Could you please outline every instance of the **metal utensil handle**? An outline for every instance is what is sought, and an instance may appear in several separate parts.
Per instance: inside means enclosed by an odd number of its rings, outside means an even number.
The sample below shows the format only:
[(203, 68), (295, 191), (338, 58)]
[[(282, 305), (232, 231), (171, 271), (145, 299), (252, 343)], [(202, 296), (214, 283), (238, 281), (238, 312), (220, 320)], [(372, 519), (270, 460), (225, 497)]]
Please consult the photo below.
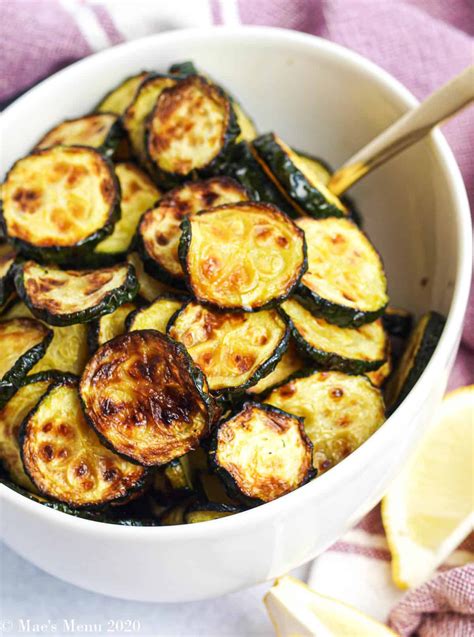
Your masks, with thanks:
[(338, 197), (366, 174), (396, 155), (404, 149), (420, 140), (434, 127), (455, 114), (474, 100), (474, 65), (472, 65), (432, 94), (420, 104), (408, 112), (358, 152), (339, 169), (332, 176), (328, 184), (329, 189)]

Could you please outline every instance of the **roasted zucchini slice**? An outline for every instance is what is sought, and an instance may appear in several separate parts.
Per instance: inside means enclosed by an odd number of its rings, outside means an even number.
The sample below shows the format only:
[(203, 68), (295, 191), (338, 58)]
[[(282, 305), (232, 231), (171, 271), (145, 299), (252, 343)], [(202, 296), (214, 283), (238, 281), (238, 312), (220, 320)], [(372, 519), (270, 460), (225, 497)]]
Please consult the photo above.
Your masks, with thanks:
[(6, 245), (4, 250), (0, 254), (0, 306), (4, 307), (14, 291), (14, 268), (16, 256), (15, 252), (10, 246)]
[(409, 335), (412, 328), (413, 320), (413, 315), (407, 310), (400, 308), (390, 306), (385, 309), (382, 319), (384, 327), (391, 336), (405, 338)]
[(302, 278), (298, 293), (314, 314), (323, 316), (326, 320), (342, 327), (351, 326), (359, 326), (373, 321), (382, 315), (388, 302), (386, 279), (381, 258), (366, 236), (352, 221), (345, 219), (317, 219), (304, 218), (295, 222), (305, 233), (308, 252), (308, 269)]
[(243, 410), (230, 419), (219, 424), (213, 437), (210, 454), (210, 462), (226, 484), (231, 492), (250, 504), (258, 504), (273, 500), (294, 490), (304, 484), (315, 476), (313, 465), (313, 447), (305, 432), (302, 419), (296, 416), (271, 406), (254, 403), (245, 403)]
[(306, 269), (306, 245), (303, 232), (285, 215), (272, 205), (250, 202), (243, 202), (218, 207), (189, 216), (183, 220), (179, 254), (189, 287), (199, 302), (211, 304), (221, 309), (252, 311), (271, 307), (286, 299), (295, 289)]
[(133, 101), (140, 86), (150, 73), (143, 71), (142, 72), (126, 79), (108, 93), (94, 110), (101, 112), (113, 113), (117, 115), (122, 116)]
[(19, 441), (18, 437), (21, 423), (27, 415), (45, 393), (55, 377), (42, 374), (36, 374), (24, 380), (21, 386), (12, 398), (0, 410), (0, 463), (10, 479), (15, 483), (34, 493), (36, 489), (24, 471), (20, 453)]
[(388, 346), (388, 338), (380, 320), (355, 328), (342, 328), (328, 322), (321, 317), (315, 317), (300, 303), (294, 299), (290, 299), (283, 304), (281, 309), (287, 318), (290, 325), (292, 335), (301, 351), (325, 369), (332, 369), (357, 374), (372, 371), (381, 367), (387, 358)]
[(145, 301), (152, 302), (159, 296), (165, 294), (180, 294), (181, 292), (169, 286), (149, 275), (145, 272), (143, 263), (138, 253), (136, 252), (132, 252), (127, 257), (127, 261), (134, 266), (136, 275), (139, 285), (139, 294)]
[(171, 295), (162, 295), (155, 299), (155, 301), (148, 306), (137, 310), (130, 314), (127, 319), (126, 324), (127, 331), (133, 331), (145, 329), (153, 329), (165, 334), (169, 322), (171, 318), (177, 311), (181, 309), (185, 301), (185, 297), (179, 297)]
[(52, 385), (23, 422), (20, 434), (20, 442), (22, 458), (26, 472), (41, 494), (77, 508), (96, 506), (126, 498), (133, 492), (142, 487), (146, 476), (146, 470), (142, 467), (124, 460), (102, 445), (93, 429), (88, 425), (83, 414), (76, 381), (71, 379), (65, 379)]
[(349, 212), (339, 198), (330, 192), (319, 178), (318, 172), (278, 137), (272, 132), (259, 137), (253, 141), (253, 147), (256, 151), (263, 167), (267, 174), (280, 189), (292, 202), (301, 214), (307, 214), (316, 218), (337, 217), (347, 216)]
[(174, 63), (169, 67), (168, 72), (173, 75), (177, 75), (182, 78), (186, 78), (190, 75), (198, 75), (198, 70), (194, 64), (191, 60), (187, 60), (182, 62)]
[(180, 225), (184, 217), (212, 207), (249, 200), (249, 196), (246, 190), (234, 180), (228, 177), (215, 177), (206, 180), (187, 183), (169, 192), (161, 199), (156, 207), (146, 211), (140, 222), (137, 235), (138, 247), (143, 259), (145, 267), (150, 274), (168, 283), (180, 286), (184, 286), (184, 275), (178, 255), (178, 248), (181, 235)]
[(247, 390), (250, 395), (262, 394), (285, 382), (289, 377), (302, 370), (306, 364), (305, 360), (298, 350), (295, 340), (292, 337), (289, 342), (288, 347), (272, 372), (260, 379), (258, 383)]
[(161, 526), (165, 526), (180, 525), (185, 523), (184, 516), (186, 511), (190, 505), (189, 499), (179, 502), (168, 507), (158, 516), (158, 521)]
[(422, 374), (435, 350), (444, 328), (445, 318), (437, 312), (431, 311), (422, 316), (412, 332), (409, 338), (402, 356), (393, 374), (387, 383), (385, 395), (388, 410), (391, 414), (407, 396)]
[(147, 125), (147, 152), (150, 160), (159, 172), (179, 181), (197, 172), (208, 174), (220, 167), (232, 144), (240, 132), (230, 100), (220, 88), (200, 76), (195, 75), (188, 77), (160, 94)]
[(118, 453), (145, 466), (163, 465), (197, 447), (201, 438), (207, 434), (214, 415), (214, 401), (204, 390), (204, 378), (183, 347), (155, 330), (141, 330), (119, 336), (100, 347), (87, 364), (81, 380), (80, 390), (85, 412), (102, 439)]
[(34, 315), (52, 325), (61, 326), (90, 321), (111, 312), (124, 303), (132, 300), (137, 293), (138, 283), (132, 266), (128, 264), (120, 264), (111, 267), (94, 270), (65, 270), (52, 266), (43, 266), (32, 261), (27, 261), (16, 271), (15, 282), (18, 293)]
[(191, 468), (187, 454), (179, 458), (173, 460), (164, 467), (164, 473), (172, 488), (175, 493), (184, 494), (193, 492), (195, 487), (192, 466)]
[(7, 235), (23, 252), (34, 258), (62, 261), (70, 261), (82, 256), (109, 234), (120, 215), (120, 188), (111, 163), (93, 148), (56, 146), (48, 149), (37, 151), (16, 162), (8, 174), (2, 189), (2, 222)]
[(119, 335), (123, 334), (126, 330), (126, 321), (129, 315), (136, 311), (136, 305), (132, 303), (124, 303), (113, 312), (102, 316), (95, 321), (89, 322), (87, 326), (88, 330), (88, 341), (89, 351), (92, 353), (100, 346)]
[(333, 371), (328, 372), (318, 371), (310, 375), (295, 379), (272, 391), (266, 402), (304, 419), (304, 428), (313, 445), (313, 463), (319, 473), (331, 468), (357, 448), (379, 428), (384, 421), (384, 404), (381, 392), (370, 383), (366, 376), (355, 376)]
[(115, 225), (112, 233), (95, 247), (95, 254), (113, 256), (117, 258), (124, 258), (125, 254), (130, 247), (138, 225), (141, 215), (159, 199), (161, 193), (145, 173), (132, 163), (118, 163), (115, 167), (116, 175), (119, 181), (121, 190), (121, 218)]
[(188, 507), (184, 515), (184, 520), (186, 524), (196, 523), (209, 521), (226, 517), (233, 515), (242, 511), (242, 508), (229, 505), (208, 502), (206, 503), (197, 503)]
[(382, 366), (375, 371), (367, 372), (366, 375), (374, 386), (379, 388), (383, 386), (392, 372), (392, 362), (390, 342), (388, 342), (387, 350), (386, 355), (386, 359)]
[(80, 146), (91, 147), (108, 156), (112, 156), (123, 134), (122, 129), (118, 116), (112, 113), (95, 113), (75, 119), (67, 120), (56, 126), (43, 136), (35, 148), (39, 150), (61, 145), (66, 146)]
[(238, 506), (239, 502), (234, 498), (229, 495), (221, 478), (215, 473), (210, 473), (209, 470), (200, 470), (197, 475), (198, 490), (205, 498), (209, 502)]
[(224, 313), (213, 311), (195, 302), (189, 302), (175, 317), (168, 327), (168, 334), (175, 340), (183, 344), (196, 364), (205, 374), (211, 391), (220, 392), (231, 390), (240, 392), (257, 383), (262, 377), (271, 372), (287, 348), (289, 337), (289, 330), (276, 309), (253, 313), (240, 312)]
[(147, 120), (154, 107), (156, 102), (162, 91), (177, 84), (175, 78), (165, 75), (153, 74), (144, 80), (140, 85), (133, 100), (126, 110), (123, 116), (123, 125), (128, 135), (134, 155), (141, 164), (151, 170), (146, 151), (145, 137)]
[(25, 376), (44, 355), (53, 337), (53, 332), (37, 320), (26, 318), (14, 318), (7, 320), (0, 321), (0, 350), (2, 354), (0, 361), (0, 407), (13, 395)]

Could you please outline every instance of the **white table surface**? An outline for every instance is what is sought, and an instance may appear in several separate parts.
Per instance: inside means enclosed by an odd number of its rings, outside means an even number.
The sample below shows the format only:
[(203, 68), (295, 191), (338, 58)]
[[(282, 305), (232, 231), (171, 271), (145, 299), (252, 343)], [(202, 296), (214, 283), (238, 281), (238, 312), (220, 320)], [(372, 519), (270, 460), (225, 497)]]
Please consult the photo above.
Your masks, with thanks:
[[(52, 577), (21, 558), (4, 545), (0, 543), (0, 636), (33, 634), (54, 635), (96, 634), (135, 635), (152, 635), (159, 637), (274, 637), (274, 632), (261, 599), (270, 586), (265, 584), (209, 601), (173, 604), (158, 604), (123, 601), (88, 592)], [(113, 633), (107, 631), (109, 620), (127, 620), (138, 620), (141, 629), (125, 633), (118, 630)], [(304, 579), (308, 568), (303, 566), (292, 574)], [(34, 624), (44, 624), (42, 629)], [(71, 628), (73, 619), (76, 628)]]

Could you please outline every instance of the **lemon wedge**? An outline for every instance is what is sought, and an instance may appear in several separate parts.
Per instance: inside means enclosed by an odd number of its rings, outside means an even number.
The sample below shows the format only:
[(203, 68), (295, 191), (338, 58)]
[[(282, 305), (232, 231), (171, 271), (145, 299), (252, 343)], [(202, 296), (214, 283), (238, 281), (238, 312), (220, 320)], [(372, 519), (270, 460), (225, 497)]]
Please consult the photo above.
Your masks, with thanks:
[(427, 580), (438, 566), (444, 562), (474, 527), (474, 385), (451, 392), (446, 396), (435, 419), (412, 458), (391, 486), (382, 502), (382, 517), (392, 558), (392, 579), (399, 588), (411, 588)]
[(284, 576), (276, 581), (274, 585), (266, 595), (264, 601), (274, 627), (277, 637), (396, 637), (395, 633), (382, 624), (351, 607), (338, 601), (319, 594), (312, 590), (302, 582), (290, 576)]

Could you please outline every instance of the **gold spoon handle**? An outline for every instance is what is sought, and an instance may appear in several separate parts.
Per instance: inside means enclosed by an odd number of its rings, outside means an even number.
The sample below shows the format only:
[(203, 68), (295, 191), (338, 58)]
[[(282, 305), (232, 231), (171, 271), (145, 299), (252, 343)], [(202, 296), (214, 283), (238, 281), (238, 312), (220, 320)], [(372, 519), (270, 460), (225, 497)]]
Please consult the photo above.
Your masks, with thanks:
[(474, 100), (474, 65), (472, 65), (433, 93), (420, 104), (408, 112), (358, 152), (333, 174), (328, 184), (329, 189), (337, 196), (342, 194), (365, 175), (422, 138), (434, 127), (455, 114)]

